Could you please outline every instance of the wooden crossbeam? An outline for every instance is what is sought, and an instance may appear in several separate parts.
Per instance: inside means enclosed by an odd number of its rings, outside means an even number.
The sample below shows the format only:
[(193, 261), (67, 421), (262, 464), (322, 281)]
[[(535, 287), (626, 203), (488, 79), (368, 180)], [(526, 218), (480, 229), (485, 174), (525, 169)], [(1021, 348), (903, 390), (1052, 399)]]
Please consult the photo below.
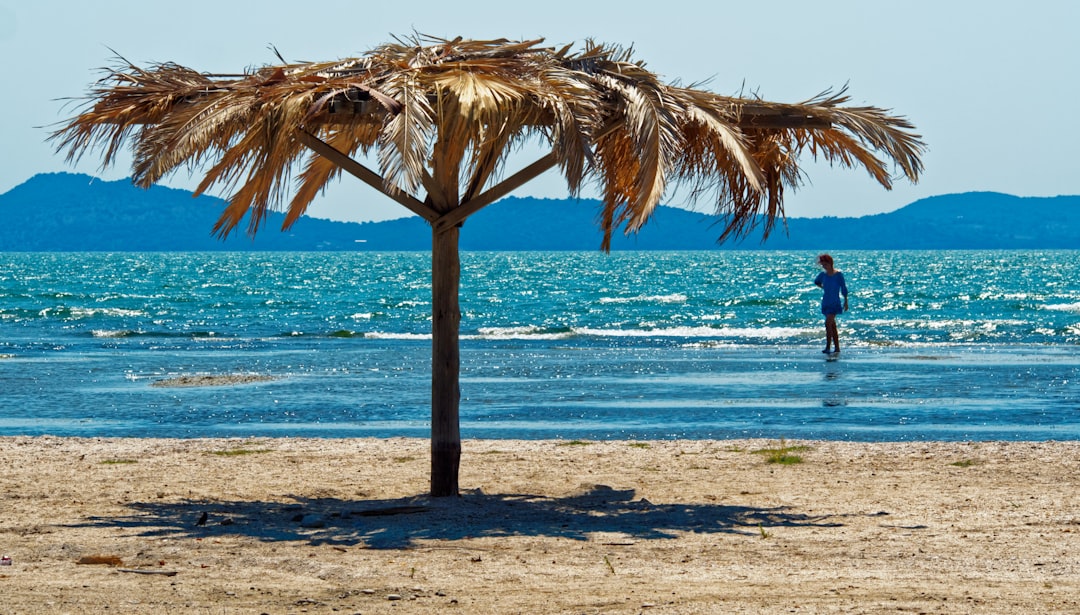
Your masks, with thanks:
[[(831, 122), (821, 118), (794, 112), (788, 108), (750, 103), (740, 105), (738, 127), (745, 129), (827, 129), (833, 126)], [(343, 97), (329, 101), (324, 112), (316, 116), (318, 121), (329, 125), (351, 123), (356, 116), (368, 115), (373, 116), (380, 116), (388, 113), (383, 106), (372, 100), (352, 101)]]
[[(382, 177), (350, 157), (308, 132), (302, 130), (297, 133), (300, 140), (308, 147), (426, 220), (432, 225), (434, 232), (439, 233), (460, 225), (470, 216), (490, 204), (500, 199), (555, 166), (557, 161), (553, 153), (549, 153), (491, 188), (445, 213), (440, 213), (427, 203), (401, 191), (390, 192), (385, 189)], [(794, 128), (814, 129), (831, 127), (831, 123), (826, 120), (805, 115), (795, 115), (786, 110), (762, 106), (750, 105), (743, 108), (738, 127), (747, 129)], [(385, 112), (373, 108), (369, 101), (353, 104), (335, 106), (333, 112), (324, 115), (324, 122), (329, 124), (349, 121), (344, 116)], [(426, 188), (431, 178), (425, 174), (424, 183)], [(601, 137), (612, 130), (613, 126), (601, 132)]]
[(298, 138), (303, 144), (377, 190), (381, 192), (429, 222), (434, 223), (441, 216), (434, 209), (410, 195), (402, 191), (390, 191), (386, 190), (382, 177), (347, 155), (306, 131), (302, 130), (296, 132)]
[(549, 153), (481, 194), (442, 215), (434, 224), (435, 231), (439, 232), (462, 223), (467, 218), (484, 207), (502, 198), (531, 180), (555, 166), (556, 160), (554, 154)]

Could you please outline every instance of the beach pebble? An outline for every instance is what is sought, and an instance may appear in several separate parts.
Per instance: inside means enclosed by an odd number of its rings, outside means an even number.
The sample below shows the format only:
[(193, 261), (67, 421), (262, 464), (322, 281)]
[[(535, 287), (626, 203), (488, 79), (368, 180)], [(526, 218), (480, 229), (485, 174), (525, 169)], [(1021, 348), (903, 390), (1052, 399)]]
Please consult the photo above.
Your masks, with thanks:
[(399, 594), (388, 594), (387, 596), (387, 600), (394, 601), (401, 600), (402, 598), (403, 597)]

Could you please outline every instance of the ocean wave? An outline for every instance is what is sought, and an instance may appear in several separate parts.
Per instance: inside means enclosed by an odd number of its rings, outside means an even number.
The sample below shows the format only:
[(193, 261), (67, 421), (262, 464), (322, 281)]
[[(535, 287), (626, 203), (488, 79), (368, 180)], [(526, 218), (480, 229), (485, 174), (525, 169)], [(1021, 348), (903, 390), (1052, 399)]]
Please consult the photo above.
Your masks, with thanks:
[(494, 340), (526, 339), (537, 340), (552, 340), (567, 339), (573, 336), (573, 331), (569, 329), (547, 329), (532, 325), (527, 326), (505, 327), (482, 327), (478, 329), (479, 335), (475, 338)]
[(195, 339), (199, 338), (215, 338), (220, 336), (214, 332), (208, 331), (182, 332), (158, 331), (150, 331), (123, 329), (92, 329), (89, 333), (91, 337), (100, 338), (125, 338), (134, 337), (157, 338)]
[(733, 340), (713, 339), (700, 340), (684, 343), (679, 347), (690, 349), (707, 349), (711, 350), (718, 349), (733, 349), (738, 348), (742, 345), (738, 342)]
[(929, 320), (921, 322), (917, 321), (908, 324), (909, 327), (926, 329), (937, 332), (946, 332), (955, 337), (998, 332), (1001, 327), (1011, 327), (1024, 326), (1030, 324), (1028, 321), (1011, 319), (988, 319), (984, 320), (964, 319), (944, 319), (940, 320)]
[(92, 318), (97, 316), (116, 317), (148, 317), (147, 312), (141, 310), (118, 308), (90, 308), (58, 306), (59, 307), (46, 308), (39, 311), (38, 316), (45, 318), (54, 317), (75, 320), (88, 318)]
[[(1022, 292), (1007, 293), (984, 291), (977, 295), (977, 300), (1004, 300), (1025, 301), (1034, 297), (1030, 293)], [(958, 296), (957, 299), (970, 300), (971, 296)]]
[(801, 337), (819, 334), (819, 328), (781, 327), (726, 327), (719, 330), (724, 337), (754, 338), (765, 339), (779, 339), (791, 337)]
[[(694, 338), (733, 338), (756, 339), (778, 339), (803, 336), (812, 333), (810, 329), (791, 327), (671, 327), (667, 328), (637, 329), (603, 329), (589, 328), (573, 329), (575, 334), (597, 337), (671, 337)], [(812, 329), (815, 334), (818, 329)]]
[[(432, 340), (432, 333), (409, 333), (387, 332), (366, 332), (361, 335), (366, 339), (387, 340)], [(463, 339), (467, 336), (461, 336)]]
[(1060, 304), (1051, 304), (1043, 306), (1043, 308), (1048, 310), (1059, 311), (1080, 312), (1080, 302), (1074, 302), (1076, 303)]
[(721, 314), (706, 314), (699, 317), (700, 320), (705, 321), (730, 320), (737, 318), (737, 314), (734, 312), (728, 312)]
[(97, 338), (120, 338), (131, 337), (139, 335), (140, 332), (128, 330), (103, 330), (95, 329), (90, 332), (91, 336)]
[(889, 319), (868, 319), (851, 319), (846, 321), (852, 325), (886, 327), (901, 329), (917, 329), (922, 328), (934, 330), (958, 329), (965, 330), (976, 328), (987, 330), (993, 330), (1001, 326), (1022, 326), (1030, 324), (1028, 320), (1012, 319), (934, 319), (930, 318), (920, 319), (897, 318)]
[(640, 303), (659, 303), (663, 304), (678, 303), (685, 303), (688, 299), (687, 295), (680, 293), (673, 293), (664, 295), (640, 295), (632, 297), (601, 297), (598, 301), (602, 304), (617, 304)]
[[(481, 327), (474, 333), (462, 333), (459, 339), (502, 340), (563, 340), (578, 337), (605, 338), (671, 338), (704, 339), (714, 338), (725, 339), (770, 339), (800, 338), (820, 333), (817, 328), (781, 327), (677, 327), (637, 328), (628, 329), (584, 327), (562, 328), (546, 328), (530, 325), (511, 327)], [(367, 339), (402, 340), (431, 340), (431, 333), (412, 333), (379, 331), (356, 334)]]

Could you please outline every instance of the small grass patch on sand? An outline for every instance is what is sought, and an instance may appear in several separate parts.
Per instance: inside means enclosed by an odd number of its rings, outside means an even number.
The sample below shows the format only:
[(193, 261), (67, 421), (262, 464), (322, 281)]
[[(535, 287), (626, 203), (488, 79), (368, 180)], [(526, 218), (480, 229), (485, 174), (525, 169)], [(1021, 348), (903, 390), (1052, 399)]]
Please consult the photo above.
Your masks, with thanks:
[(137, 463), (137, 460), (131, 459), (107, 459), (100, 462), (101, 464), (106, 465), (114, 465), (133, 464)]
[(252, 449), (239, 448), (235, 449), (230, 449), (215, 451), (211, 451), (210, 454), (224, 457), (239, 456), (272, 452), (272, 449)]
[(585, 446), (593, 444), (593, 443), (589, 441), (579, 440), (569, 440), (571, 441), (559, 442), (556, 446)]
[(651, 448), (650, 444), (646, 442), (629, 442), (628, 446), (636, 448), (641, 448), (646, 449)]
[(803, 462), (802, 456), (793, 453), (809, 450), (809, 447), (804, 445), (788, 445), (785, 439), (781, 439), (779, 445), (774, 448), (757, 449), (752, 453), (765, 455), (767, 463), (773, 464), (790, 465), (798, 464)]
[(958, 461), (949, 464), (952, 466), (958, 467), (965, 468), (973, 466), (978, 465), (978, 461), (973, 459), (966, 459)]

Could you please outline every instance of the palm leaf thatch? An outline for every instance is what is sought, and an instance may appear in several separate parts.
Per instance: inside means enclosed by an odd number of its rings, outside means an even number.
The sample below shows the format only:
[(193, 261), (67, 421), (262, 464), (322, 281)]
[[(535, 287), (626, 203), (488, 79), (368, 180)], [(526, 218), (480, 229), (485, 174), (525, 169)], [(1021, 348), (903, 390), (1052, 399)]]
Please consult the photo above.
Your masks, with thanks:
[(75, 160), (94, 147), (103, 150), (103, 165), (111, 164), (129, 141), (133, 146), (133, 181), (147, 187), (182, 166), (207, 169), (197, 192), (219, 187), (232, 197), (215, 230), (228, 235), (250, 211), (249, 232), (258, 231), (268, 210), (287, 210), (286, 225), (293, 224), (339, 170), (312, 152), (298, 135), (306, 132), (346, 155), (377, 153), (382, 188), (389, 193), (426, 193), (428, 206), (440, 215), (474, 198), (501, 176), (507, 154), (538, 138), (547, 142), (573, 196), (591, 181), (598, 186), (604, 207), (598, 218), (606, 237), (618, 229), (638, 231), (672, 186), (689, 184), (698, 200), (708, 198), (728, 223), (723, 235), (740, 234), (764, 219), (767, 232), (783, 214), (783, 192), (802, 183), (798, 162), (803, 152), (841, 166), (865, 168), (884, 188), (891, 188), (890, 162), (912, 181), (919, 179), (923, 143), (907, 121), (874, 107), (845, 107), (849, 97), (828, 92), (799, 104), (781, 104), (665, 84), (624, 48), (587, 42), (581, 52), (543, 47), (539, 41), (437, 39), (418, 35), (378, 47), (363, 57), (330, 62), (272, 65), (241, 75), (209, 75), (167, 62), (144, 69), (125, 62), (109, 71), (90, 92), (88, 106), (53, 136), (59, 149)]
[[(363, 57), (320, 63), (285, 63), (234, 75), (207, 75), (170, 63), (143, 68), (122, 61), (93, 86), (84, 109), (50, 137), (74, 161), (90, 150), (102, 150), (103, 166), (114, 162), (129, 143), (133, 154), (133, 181), (147, 187), (181, 167), (205, 172), (197, 194), (216, 187), (232, 195), (214, 230), (227, 236), (248, 216), (248, 233), (257, 232), (271, 210), (286, 210), (285, 228), (294, 223), (323, 189), (343, 171), (362, 179), (428, 221), (432, 228), (432, 496), (456, 495), (461, 447), (459, 431), (459, 227), (472, 214), (547, 170), (558, 166), (573, 196), (591, 182), (603, 196), (598, 218), (606, 250), (615, 231), (636, 232), (647, 222), (656, 206), (674, 186), (689, 185), (694, 198), (710, 200), (725, 222), (722, 239), (744, 233), (763, 221), (766, 235), (783, 215), (784, 191), (801, 185), (800, 156), (806, 154), (845, 167), (862, 166), (882, 187), (891, 188), (890, 163), (912, 182), (918, 180), (924, 146), (907, 121), (875, 107), (848, 107), (845, 92), (825, 93), (799, 104), (770, 103), (755, 97), (722, 96), (700, 88), (665, 84), (627, 49), (587, 41), (580, 51), (543, 47), (541, 41), (439, 39), (418, 35), (377, 47)], [(508, 154), (538, 140), (550, 146), (550, 153), (508, 177), (502, 177)], [(355, 155), (376, 155), (378, 173), (355, 161)]]

